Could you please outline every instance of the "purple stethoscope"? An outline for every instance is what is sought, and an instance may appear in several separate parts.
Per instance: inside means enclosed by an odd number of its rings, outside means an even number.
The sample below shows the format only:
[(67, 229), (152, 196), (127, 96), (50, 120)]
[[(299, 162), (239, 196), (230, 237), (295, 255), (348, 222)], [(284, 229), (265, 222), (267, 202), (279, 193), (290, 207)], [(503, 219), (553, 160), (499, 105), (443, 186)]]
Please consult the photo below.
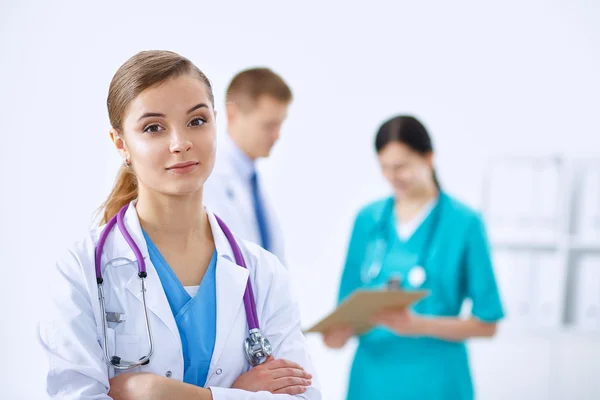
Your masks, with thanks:
[[(123, 219), (129, 204), (127, 204), (114, 216), (108, 222), (102, 232), (95, 250), (95, 266), (101, 312), (103, 320), (103, 338), (105, 358), (108, 365), (119, 370), (127, 370), (148, 364), (153, 352), (153, 342), (146, 300), (146, 294), (145, 279), (147, 275), (145, 261), (138, 247), (126, 228)], [(101, 269), (101, 258), (105, 242), (115, 223), (138, 259), (138, 275), (140, 280), (149, 349), (148, 354), (137, 361), (126, 361), (117, 356), (110, 356), (107, 341), (107, 319), (103, 289), (103, 281)], [(264, 363), (272, 353), (272, 347), (268, 339), (262, 336), (259, 326), (253, 292), (249, 277), (243, 298), (249, 331), (249, 335), (244, 344), (246, 358), (253, 367)], [(231, 246), (236, 264), (246, 269), (247, 267), (241, 251), (231, 232), (222, 220), (215, 215), (218, 223)]]

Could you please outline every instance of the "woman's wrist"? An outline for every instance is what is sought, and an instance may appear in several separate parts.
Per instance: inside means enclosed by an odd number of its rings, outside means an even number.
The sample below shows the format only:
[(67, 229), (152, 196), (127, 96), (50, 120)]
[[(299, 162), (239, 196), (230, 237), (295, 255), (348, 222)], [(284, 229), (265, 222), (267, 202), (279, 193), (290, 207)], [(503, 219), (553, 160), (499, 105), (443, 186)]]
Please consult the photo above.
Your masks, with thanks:
[(151, 392), (156, 398), (160, 400), (165, 399), (169, 391), (169, 387), (171, 384), (171, 379), (165, 377), (160, 375), (152, 375), (149, 384)]
[(412, 317), (414, 320), (414, 333), (418, 336), (433, 336), (435, 329), (435, 320), (431, 318), (419, 315), (414, 315), (414, 313)]
[(170, 400), (174, 399), (181, 400), (211, 400), (213, 399), (211, 390), (189, 384), (170, 378), (162, 376), (156, 375), (152, 382), (151, 386), (154, 394), (156, 394), (156, 399), (161, 400)]

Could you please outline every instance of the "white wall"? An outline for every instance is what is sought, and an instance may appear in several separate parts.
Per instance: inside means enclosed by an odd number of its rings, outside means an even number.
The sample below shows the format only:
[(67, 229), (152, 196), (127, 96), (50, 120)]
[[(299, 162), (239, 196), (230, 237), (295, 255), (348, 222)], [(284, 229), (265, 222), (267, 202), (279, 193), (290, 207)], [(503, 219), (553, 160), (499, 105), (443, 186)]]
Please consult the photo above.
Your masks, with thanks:
[[(474, 1), (371, 1), (364, 3), (309, 1), (298, 2), (262, 1), (232, 3), (188, 1), (168, 2), (44, 2), (0, 1), (0, 90), (1, 258), (4, 285), (0, 293), (2, 327), (0, 379), (0, 398), (42, 399), (45, 359), (35, 344), (36, 304), (46, 299), (40, 289), (46, 269), (51, 268), (58, 252), (85, 232), (95, 211), (109, 190), (120, 161), (109, 142), (105, 102), (109, 81), (120, 64), (140, 49), (158, 48), (175, 50), (195, 61), (213, 80), (223, 128), (223, 89), (232, 75), (243, 67), (266, 64), (282, 74), (293, 88), (296, 99), (273, 157), (262, 165), (285, 228), (289, 258), (306, 326), (332, 308), (350, 227), (356, 209), (388, 190), (379, 175), (372, 148), (373, 136), (379, 122), (397, 112), (412, 112), (423, 119), (435, 139), (440, 180), (451, 193), (476, 207), (480, 205), (482, 170), (489, 156), (501, 154), (536, 154), (597, 155), (600, 144), (598, 114), (600, 103), (600, 3), (592, 0), (478, 2)], [(590, 354), (598, 356), (600, 339), (592, 334), (585, 338), (567, 336), (500, 339), (474, 346), (474, 372), (481, 398), (548, 398), (549, 378), (560, 364), (556, 359), (544, 360), (549, 346), (560, 348), (580, 370), (570, 369), (561, 375), (563, 392), (552, 392), (558, 399), (600, 396), (600, 387), (575, 387), (582, 373), (592, 378)], [(324, 349), (317, 337), (309, 338), (327, 399), (342, 399), (352, 347), (338, 353)], [(522, 380), (505, 381), (499, 377), (508, 371)], [(520, 349), (533, 351), (529, 357), (517, 354)], [(504, 365), (497, 355), (506, 354)]]

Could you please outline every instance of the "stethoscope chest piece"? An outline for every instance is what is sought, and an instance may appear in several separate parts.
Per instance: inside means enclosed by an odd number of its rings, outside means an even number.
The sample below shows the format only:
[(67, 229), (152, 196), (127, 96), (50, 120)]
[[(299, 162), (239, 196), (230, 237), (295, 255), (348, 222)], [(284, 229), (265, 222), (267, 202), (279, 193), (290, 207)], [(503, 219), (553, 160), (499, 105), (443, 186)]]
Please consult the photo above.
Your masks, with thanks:
[(419, 287), (425, 282), (426, 278), (426, 274), (424, 268), (421, 266), (417, 265), (410, 270), (408, 276), (408, 281), (412, 287), (418, 288)]
[(250, 330), (250, 336), (246, 339), (244, 343), (246, 359), (253, 366), (259, 365), (263, 363), (271, 356), (272, 352), (272, 347), (269, 340), (261, 335), (261, 333), (256, 329)]

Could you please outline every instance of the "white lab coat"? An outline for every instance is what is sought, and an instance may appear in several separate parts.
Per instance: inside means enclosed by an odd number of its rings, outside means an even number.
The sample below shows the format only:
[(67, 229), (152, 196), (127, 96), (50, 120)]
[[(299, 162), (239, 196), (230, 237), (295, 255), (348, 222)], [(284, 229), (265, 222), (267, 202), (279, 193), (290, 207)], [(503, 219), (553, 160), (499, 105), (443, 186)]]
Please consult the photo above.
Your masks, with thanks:
[[(315, 376), (312, 385), (304, 394), (296, 396), (274, 395), (268, 392), (253, 393), (230, 388), (234, 381), (251, 367), (245, 359), (243, 344), (248, 332), (243, 296), (249, 275), (256, 300), (257, 314), (263, 335), (272, 342), (274, 358), (291, 360), (301, 365), (314, 376), (315, 372), (301, 331), (299, 309), (290, 296), (290, 283), (288, 273), (274, 256), (257, 246), (235, 237), (245, 258), (248, 270), (236, 265), (231, 248), (212, 212), (208, 212), (218, 256), (216, 271), (217, 320), (216, 327), (216, 340), (206, 385), (211, 388), (214, 399), (250, 400), (285, 399), (321, 399), (320, 387)], [(49, 357), (49, 371), (47, 377), (47, 390), (52, 398), (87, 400), (109, 399), (109, 379), (115, 375), (114, 369), (107, 367), (102, 346), (102, 326), (94, 264), (94, 250), (102, 228), (91, 230), (85, 239), (75, 244), (57, 263), (49, 283), (51, 302), (46, 305), (45, 314), (40, 324), (40, 340)], [(115, 225), (107, 240), (102, 257), (106, 311), (125, 313), (125, 321), (115, 325), (109, 323), (109, 355), (116, 354), (124, 360), (136, 360), (147, 354), (148, 344), (136, 257)], [(180, 335), (173, 315), (155, 269), (150, 259), (135, 207), (133, 202), (127, 211), (124, 219), (127, 229), (139, 247), (147, 266), (147, 302), (154, 343), (154, 352), (149, 365), (138, 368), (132, 372), (148, 372), (183, 380), (184, 366)]]
[[(227, 222), (229, 227), (242, 238), (254, 243), (261, 244), (260, 233), (255, 214), (253, 199), (249, 183), (250, 171), (244, 171), (247, 167), (244, 162), (239, 160), (240, 155), (235, 153), (241, 151), (227, 134), (223, 139), (223, 143), (219, 146), (214, 169), (203, 188), (203, 201), (214, 213)], [(284, 250), (283, 233), (277, 215), (271, 202), (259, 178), (259, 187), (264, 208), (267, 218), (267, 227), (269, 231), (271, 244), (270, 252), (276, 255), (287, 268)]]

